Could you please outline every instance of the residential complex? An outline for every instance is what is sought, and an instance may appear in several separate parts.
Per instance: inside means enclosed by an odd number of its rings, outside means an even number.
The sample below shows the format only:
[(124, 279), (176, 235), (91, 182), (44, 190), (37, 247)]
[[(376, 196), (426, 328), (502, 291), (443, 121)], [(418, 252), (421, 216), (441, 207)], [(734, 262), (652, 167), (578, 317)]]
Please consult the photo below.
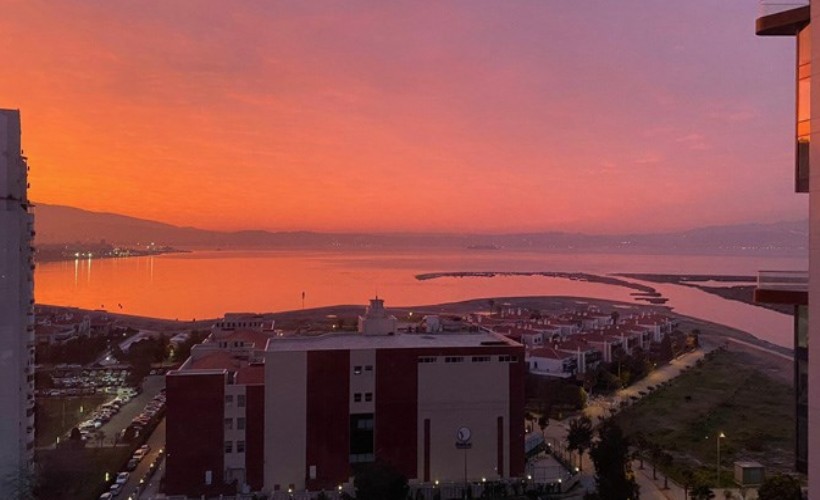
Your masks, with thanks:
[[(666, 315), (649, 311), (638, 312), (634, 311), (621, 317), (603, 313), (595, 307), (571, 311), (566, 311), (550, 316), (520, 308), (502, 308), (496, 313), (489, 315), (472, 314), (469, 321), (483, 328), (503, 335), (525, 346), (527, 367), (530, 374), (567, 379), (576, 378), (596, 368), (601, 362), (610, 363), (622, 356), (633, 355), (639, 350), (647, 354), (656, 354), (660, 350), (662, 341), (674, 331), (677, 322)], [(682, 338), (677, 340), (682, 343), (686, 340)]]
[[(820, 301), (809, 301), (810, 296), (820, 296), (820, 196), (809, 197), (809, 270), (807, 280), (798, 273), (780, 272), (762, 272), (757, 293), (758, 301), (795, 304), (795, 382), (796, 404), (796, 469), (809, 473), (809, 498), (820, 498), (820, 475), (812, 473), (812, 468), (816, 471), (820, 462), (820, 372), (820, 363), (807, 361), (820, 357), (820, 342), (809, 343), (810, 336), (820, 338), (818, 331), (820, 323), (810, 318), (820, 318)], [(820, 10), (811, 8), (810, 2), (764, 4), (765, 12), (757, 19), (756, 32), (762, 36), (787, 36), (796, 38), (795, 77), (795, 184), (797, 192), (820, 191), (820, 165), (814, 166), (820, 156), (820, 138), (813, 138), (817, 133), (811, 126), (812, 117), (820, 115), (818, 99), (812, 106), (811, 93), (820, 94), (820, 89), (814, 90), (820, 80), (812, 78), (813, 54), (820, 54), (820, 36), (811, 27)]]
[(385, 311), (382, 300), (375, 299), (359, 321), (359, 331), (308, 335), (279, 335), (257, 322), (254, 327), (230, 327), (250, 321), (221, 321), (207, 341), (193, 349), (190, 359), (178, 370), (167, 374), (168, 418), (166, 493), (197, 495), (244, 491), (285, 492), (350, 490), (355, 467), (376, 461), (386, 461), (415, 484), (521, 479), (524, 475), (524, 346), (504, 337), (467, 324), (454, 332), (432, 316), (420, 327), (404, 327)]
[(27, 164), (21, 148), (21, 127), (19, 110), (0, 110), (0, 381), (0, 442), (3, 446), (0, 450), (0, 497), (9, 498), (14, 476), (26, 470), (33, 457), (34, 431), (34, 390), (33, 361), (34, 354), (33, 271), (34, 266), (32, 258), (33, 217), (27, 195)]

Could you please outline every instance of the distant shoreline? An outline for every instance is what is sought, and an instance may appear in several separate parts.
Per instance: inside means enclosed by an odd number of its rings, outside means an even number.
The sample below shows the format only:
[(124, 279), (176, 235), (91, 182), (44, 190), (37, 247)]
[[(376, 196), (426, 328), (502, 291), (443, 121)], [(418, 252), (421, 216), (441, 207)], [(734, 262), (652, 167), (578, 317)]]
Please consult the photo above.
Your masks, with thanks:
[[(441, 314), (463, 315), (472, 312), (489, 312), (492, 303), (539, 310), (548, 313), (586, 306), (594, 306), (606, 312), (617, 310), (622, 314), (631, 310), (654, 310), (678, 319), (684, 329), (700, 328), (706, 340), (716, 345), (736, 340), (740, 344), (752, 345), (756, 350), (778, 356), (791, 355), (792, 350), (761, 339), (747, 332), (706, 320), (677, 313), (664, 306), (617, 301), (585, 297), (563, 296), (525, 296), (521, 297), (497, 297), (477, 298), (464, 301), (427, 305), (388, 307), (388, 312), (398, 315)], [(352, 327), (356, 318), (365, 311), (365, 305), (347, 305), (342, 304), (308, 309), (258, 313), (267, 320), (275, 320), (278, 328), (299, 329), (331, 332), (331, 323), (343, 318)], [(122, 325), (135, 328), (166, 332), (176, 332), (188, 329), (209, 329), (218, 319), (212, 318), (193, 321), (167, 319), (123, 314), (106, 311), (108, 315), (120, 321)], [(70, 307), (39, 304), (36, 306), (53, 310), (70, 310), (91, 313), (96, 311)]]
[(58, 262), (68, 262), (77, 260), (81, 261), (88, 260), (115, 259), (122, 259), (142, 257), (148, 257), (167, 254), (187, 253), (191, 253), (191, 250), (175, 249), (164, 250), (148, 251), (131, 250), (126, 254), (115, 255), (97, 254), (90, 257), (75, 256), (49, 253), (41, 254), (39, 251), (35, 253), (35, 263), (40, 264)]

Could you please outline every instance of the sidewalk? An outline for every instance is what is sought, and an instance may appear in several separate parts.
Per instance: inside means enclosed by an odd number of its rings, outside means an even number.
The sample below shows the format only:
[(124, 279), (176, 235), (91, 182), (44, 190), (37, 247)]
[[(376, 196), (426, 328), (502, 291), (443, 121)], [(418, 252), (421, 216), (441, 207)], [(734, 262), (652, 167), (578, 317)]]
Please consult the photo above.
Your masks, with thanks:
[(625, 388), (618, 390), (614, 395), (603, 397), (592, 397), (583, 412), (595, 422), (609, 416), (609, 411), (618, 410), (621, 401), (627, 401), (630, 405), (633, 401), (631, 397), (642, 398), (641, 392), (648, 393), (650, 385), (656, 387), (661, 384), (677, 377), (688, 367), (694, 366), (696, 362), (704, 357), (711, 350), (701, 347), (693, 351), (686, 353), (673, 360), (668, 364), (654, 370), (643, 379)]
[(686, 500), (684, 489), (679, 485), (670, 479), (666, 483), (668, 489), (664, 489), (664, 476), (662, 472), (657, 472), (657, 479), (653, 480), (652, 475), (652, 465), (645, 461), (643, 470), (640, 469), (640, 461), (636, 460), (632, 462), (632, 469), (635, 475), (635, 479), (640, 487), (640, 498), (654, 500)]

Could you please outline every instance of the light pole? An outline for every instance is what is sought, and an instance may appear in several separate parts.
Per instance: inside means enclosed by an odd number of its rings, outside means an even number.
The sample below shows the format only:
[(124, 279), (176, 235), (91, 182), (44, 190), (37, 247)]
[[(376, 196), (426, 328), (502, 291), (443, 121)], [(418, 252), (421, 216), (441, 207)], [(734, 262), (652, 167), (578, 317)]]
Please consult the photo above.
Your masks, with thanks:
[(716, 439), (717, 455), (716, 471), (717, 483), (716, 487), (720, 488), (720, 445), (721, 439), (726, 437), (723, 432), (719, 432)]

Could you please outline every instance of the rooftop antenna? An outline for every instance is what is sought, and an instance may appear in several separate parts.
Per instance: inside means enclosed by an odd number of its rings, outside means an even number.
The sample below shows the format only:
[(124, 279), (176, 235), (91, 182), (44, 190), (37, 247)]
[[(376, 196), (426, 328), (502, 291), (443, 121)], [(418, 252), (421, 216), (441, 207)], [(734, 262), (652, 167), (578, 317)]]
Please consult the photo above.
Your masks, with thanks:
[(301, 296), (302, 306), (302, 310), (304, 310), (305, 306), (305, 291), (302, 291)]

